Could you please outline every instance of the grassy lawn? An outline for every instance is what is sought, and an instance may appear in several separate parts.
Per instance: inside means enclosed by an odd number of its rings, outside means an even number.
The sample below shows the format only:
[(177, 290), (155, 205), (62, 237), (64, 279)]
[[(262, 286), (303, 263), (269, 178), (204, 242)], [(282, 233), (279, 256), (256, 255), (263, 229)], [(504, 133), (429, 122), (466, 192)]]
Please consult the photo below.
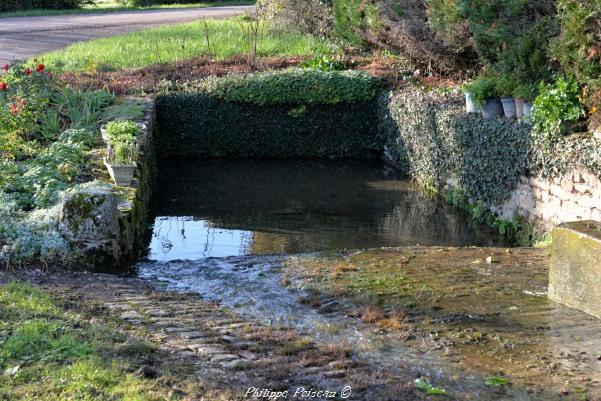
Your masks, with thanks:
[(156, 351), (147, 343), (116, 333), (113, 328), (86, 319), (73, 309), (74, 305), (50, 295), (44, 291), (21, 282), (0, 286), (0, 400), (44, 400), (48, 401), (71, 400), (130, 400), (135, 401), (170, 400), (169, 387), (159, 385), (156, 381), (143, 379), (134, 374), (136, 359), (143, 360)]
[[(244, 32), (242, 17), (224, 20), (209, 20), (162, 27), (74, 44), (64, 49), (42, 55), (37, 58), (54, 69), (65, 71), (109, 71), (124, 68), (141, 67), (157, 63), (168, 63), (200, 56), (210, 56), (216, 59), (222, 59), (243, 53), (247, 47), (248, 39)], [(258, 56), (280, 56), (307, 55), (334, 51), (334, 46), (329, 42), (312, 36), (291, 31), (283, 32), (271, 32), (265, 24), (258, 45)], [(210, 51), (205, 38), (205, 22), (209, 33)]]
[(0, 18), (7, 17), (45, 16), (50, 15), (60, 15), (92, 13), (106, 13), (126, 11), (147, 10), (189, 8), (212, 7), (228, 6), (247, 5), (251, 5), (256, 2), (252, 0), (229, 0), (210, 2), (194, 2), (191, 0), (191, 4), (174, 4), (160, 5), (145, 7), (124, 7), (115, 0), (97, 0), (95, 5), (86, 5), (82, 8), (76, 9), (59, 10), (43, 9), (10, 12), (0, 13)]

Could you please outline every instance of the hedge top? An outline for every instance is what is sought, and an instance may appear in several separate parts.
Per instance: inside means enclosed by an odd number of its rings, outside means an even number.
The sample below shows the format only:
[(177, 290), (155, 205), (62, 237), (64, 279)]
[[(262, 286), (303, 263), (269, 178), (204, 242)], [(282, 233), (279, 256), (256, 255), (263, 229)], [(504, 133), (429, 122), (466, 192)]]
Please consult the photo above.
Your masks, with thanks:
[(224, 101), (250, 103), (261, 106), (274, 105), (306, 105), (352, 103), (373, 100), (379, 92), (381, 85), (380, 81), (364, 72), (358, 71), (340, 71), (326, 72), (317, 70), (293, 68), (287, 70), (235, 75), (231, 75), (220, 78), (212, 77), (180, 88), (186, 92), (205, 92)]

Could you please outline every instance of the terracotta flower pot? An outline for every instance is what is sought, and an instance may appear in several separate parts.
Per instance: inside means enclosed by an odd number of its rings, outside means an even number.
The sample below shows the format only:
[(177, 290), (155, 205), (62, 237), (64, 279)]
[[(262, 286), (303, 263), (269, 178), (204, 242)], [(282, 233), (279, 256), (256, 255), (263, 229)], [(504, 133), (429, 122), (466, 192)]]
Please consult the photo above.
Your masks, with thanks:
[(516, 113), (516, 117), (519, 118), (521, 118), (524, 114), (524, 106), (525, 100), (521, 98), (515, 98)]

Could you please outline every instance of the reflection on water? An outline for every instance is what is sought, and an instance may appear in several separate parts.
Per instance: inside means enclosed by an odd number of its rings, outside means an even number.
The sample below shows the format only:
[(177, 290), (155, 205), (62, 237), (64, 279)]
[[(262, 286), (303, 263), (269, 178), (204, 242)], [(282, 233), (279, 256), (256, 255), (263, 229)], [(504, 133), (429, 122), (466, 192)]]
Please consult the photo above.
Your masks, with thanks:
[[(308, 252), (422, 244), (427, 245), (458, 246), (465, 245), (494, 246), (503, 244), (493, 233), (473, 223), (465, 214), (423, 194), (411, 184), (385, 172), (381, 166), (359, 163), (304, 161), (225, 161), (170, 162), (162, 166), (155, 208), (155, 221), (146, 259), (137, 264), (139, 277), (162, 281), (168, 290), (197, 292), (206, 300), (214, 300), (244, 316), (272, 325), (290, 327), (308, 332), (319, 342), (347, 345), (374, 367), (426, 376), (465, 400), (505, 399), (530, 401), (563, 399), (556, 386), (568, 377), (548, 375), (546, 362), (560, 361), (574, 364), (576, 356), (598, 348), (598, 325), (564, 308), (557, 308), (536, 295), (545, 291), (546, 257), (522, 250), (463, 248), (418, 248), (400, 264), (398, 251), (380, 250), (367, 254), (366, 264), (380, 280), (401, 273), (430, 291), (418, 291), (410, 316), (416, 328), (414, 343), (379, 331), (344, 313), (325, 313), (300, 301), (311, 296), (300, 281), (286, 287), (281, 285), (285, 263), (295, 259), (322, 257)], [(485, 377), (498, 372), (512, 374), (515, 386), (498, 390), (485, 385)], [(441, 337), (452, 352), (448, 356), (424, 346), (432, 343), (437, 346)], [(590, 372), (595, 360), (582, 358), (576, 368)], [(540, 383), (543, 393), (532, 394), (530, 380)], [(475, 366), (467, 368), (458, 362), (459, 355)], [(548, 393), (543, 386), (554, 385)], [(484, 262), (490, 255), (494, 263)]]
[(399, 178), (379, 165), (356, 162), (291, 161), (171, 161), (161, 166), (152, 241), (149, 248), (148, 259), (161, 261), (256, 254), (275, 254), (406, 245), (443, 245), (456, 246), (467, 245), (498, 246), (502, 242), (490, 231), (473, 223), (465, 214), (421, 192), (412, 184)]

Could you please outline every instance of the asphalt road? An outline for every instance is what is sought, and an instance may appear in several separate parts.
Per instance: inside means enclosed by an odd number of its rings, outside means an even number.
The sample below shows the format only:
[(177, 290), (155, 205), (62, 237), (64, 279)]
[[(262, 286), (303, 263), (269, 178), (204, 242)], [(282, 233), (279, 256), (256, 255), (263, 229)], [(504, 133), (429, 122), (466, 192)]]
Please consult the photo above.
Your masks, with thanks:
[(161, 25), (186, 22), (203, 18), (221, 18), (243, 13), (253, 6), (232, 6), (228, 7), (152, 10), (97, 14), (81, 14), (54, 16), (0, 18), (0, 65), (15, 59), (26, 59), (50, 51), (62, 48), (76, 42), (115, 35)]

